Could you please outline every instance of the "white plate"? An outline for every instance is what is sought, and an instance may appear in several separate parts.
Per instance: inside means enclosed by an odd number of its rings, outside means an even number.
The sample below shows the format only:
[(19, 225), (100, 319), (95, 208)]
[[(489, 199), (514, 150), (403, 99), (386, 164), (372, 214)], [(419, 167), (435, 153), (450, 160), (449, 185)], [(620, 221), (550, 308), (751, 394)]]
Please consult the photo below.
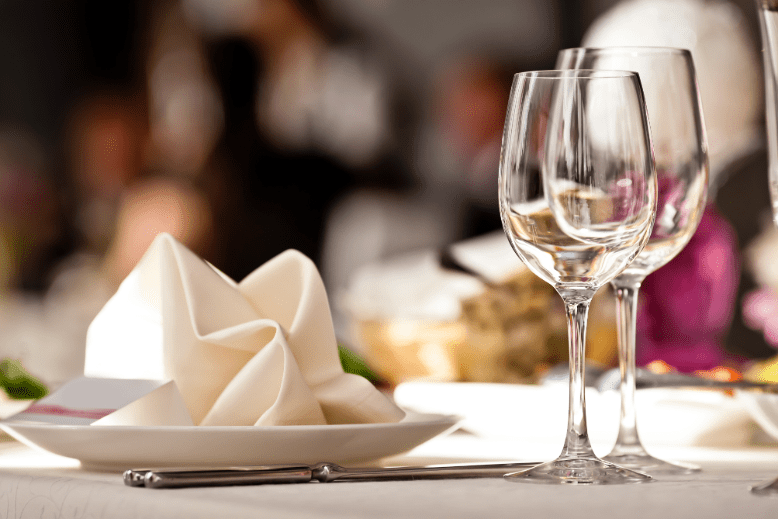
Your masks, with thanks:
[(739, 401), (743, 402), (745, 406), (751, 414), (752, 418), (756, 421), (759, 426), (773, 438), (778, 440), (778, 395), (766, 393), (760, 393), (753, 391), (741, 391), (739, 390), (735, 393)]
[(87, 468), (109, 470), (148, 466), (247, 465), (298, 463), (311, 464), (324, 461), (346, 464), (361, 463), (405, 452), (438, 435), (453, 431), (460, 420), (455, 416), (409, 413), (401, 422), (388, 424), (360, 424), (309, 426), (275, 426), (269, 427), (247, 426), (196, 427), (83, 426), (30, 423), (0, 423), (0, 428), (23, 443), (60, 455), (77, 459)]
[[(392, 394), (398, 405), (418, 412), (452, 414), (463, 417), (461, 428), (485, 438), (512, 439), (527, 442), (548, 442), (559, 446), (563, 443), (566, 430), (568, 407), (568, 388), (566, 382), (542, 385), (463, 383), (408, 382), (399, 385)], [(747, 444), (751, 436), (750, 415), (742, 403), (720, 392), (679, 389), (657, 389), (639, 390), (636, 395), (637, 419), (641, 439), (646, 446), (727, 446)], [(587, 387), (586, 396), (588, 431), (596, 450), (607, 452), (613, 446), (618, 430), (620, 396), (617, 391), (600, 392)], [(775, 427), (778, 432), (778, 396), (775, 397)]]

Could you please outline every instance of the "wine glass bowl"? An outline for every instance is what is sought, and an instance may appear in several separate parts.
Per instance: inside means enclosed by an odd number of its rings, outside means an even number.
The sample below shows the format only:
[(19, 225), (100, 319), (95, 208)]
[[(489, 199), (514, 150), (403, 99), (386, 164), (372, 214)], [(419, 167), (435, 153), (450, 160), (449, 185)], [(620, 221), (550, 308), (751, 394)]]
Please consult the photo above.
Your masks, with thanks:
[(557, 67), (561, 69), (623, 69), (635, 71), (640, 75), (649, 116), (657, 172), (658, 192), (656, 219), (647, 245), (623, 273), (612, 281), (617, 299), (619, 359), (622, 375), (622, 403), (619, 435), (613, 451), (604, 458), (620, 465), (654, 474), (684, 474), (698, 469), (687, 465), (670, 463), (650, 456), (641, 444), (637, 431), (634, 403), (634, 383), (637, 294), (644, 278), (667, 263), (683, 249), (692, 237), (702, 216), (707, 197), (708, 175), (707, 141), (692, 56), (688, 50), (658, 47), (614, 47), (610, 48), (576, 48), (563, 50), (558, 54)]
[(569, 70), (519, 73), (514, 77), (503, 136), (499, 178), (499, 204), (504, 230), (513, 249), (530, 270), (554, 287), (563, 299), (567, 311), (570, 357), (570, 404), (566, 439), (559, 459), (506, 477), (511, 480), (564, 484), (592, 484), (634, 483), (651, 480), (647, 476), (598, 459), (592, 450), (587, 431), (583, 380), (586, 321), (590, 301), (597, 290), (623, 271), (646, 244), (651, 231), (656, 209), (656, 177), (645, 105), (639, 78), (634, 72), (612, 71)]
[[(634, 112), (641, 114), (640, 82), (628, 81), (633, 85), (630, 110), (618, 110), (598, 102), (591, 103), (590, 93), (596, 100), (603, 91), (614, 89), (606, 79), (622, 84), (627, 81), (621, 72), (583, 72), (567, 75), (550, 71), (518, 74), (513, 86), (516, 94), (511, 97), (503, 142), (500, 193), (501, 217), (511, 245), (534, 273), (553, 286), (575, 284), (584, 287), (599, 287), (625, 268), (635, 256), (639, 243), (645, 239), (646, 223), (653, 219), (652, 190), (644, 171), (653, 168), (646, 119), (628, 115)], [(607, 127), (616, 141), (628, 140), (629, 135), (645, 135), (645, 140), (633, 139), (629, 146), (614, 146), (603, 137), (590, 139), (589, 134), (603, 133)], [(523, 89), (525, 83), (535, 84), (530, 101), (536, 105), (526, 109)], [(587, 113), (585, 128), (576, 120)], [(581, 88), (580, 83), (595, 83), (596, 87)], [(542, 164), (545, 156), (554, 158)], [(510, 119), (521, 115), (521, 120)]]

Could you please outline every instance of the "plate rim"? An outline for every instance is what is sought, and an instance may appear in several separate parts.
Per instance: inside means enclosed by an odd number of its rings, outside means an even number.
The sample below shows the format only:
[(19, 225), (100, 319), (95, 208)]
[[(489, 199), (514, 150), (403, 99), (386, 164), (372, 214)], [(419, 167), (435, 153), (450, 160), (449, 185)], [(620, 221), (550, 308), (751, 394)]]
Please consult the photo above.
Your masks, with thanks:
[[(355, 453), (352, 461), (375, 460), (404, 453), (434, 438), (451, 433), (461, 425), (462, 419), (452, 414), (418, 413), (409, 411), (404, 419), (395, 423), (286, 426), (139, 426), (122, 425), (112, 426), (70, 425), (46, 423), (8, 422), (0, 423), (0, 428), (16, 439), (32, 447), (79, 461), (82, 467), (91, 470), (118, 470), (130, 465), (183, 466), (259, 464), (275, 464), (291, 462), (295, 455), (283, 454), (290, 460), (275, 459), (276, 454), (262, 453), (264, 447), (256, 446), (288, 441), (292, 448), (303, 440), (307, 446), (312, 436), (318, 437), (321, 442), (336, 442), (340, 445), (345, 439), (363, 437), (349, 448)], [(204, 456), (187, 454), (177, 448), (163, 455), (156, 454), (156, 448), (139, 450), (139, 445), (149, 442), (167, 444), (176, 436), (181, 438), (180, 444), (191, 441), (197, 445), (214, 440), (243, 443), (251, 451), (258, 447), (259, 451), (251, 454), (231, 448)], [(309, 452), (293, 462), (315, 463), (330, 457), (336, 462), (346, 463), (351, 457), (337, 446), (330, 454), (313, 455)], [(106, 454), (106, 449), (113, 449), (112, 445), (123, 444), (126, 437), (132, 437), (131, 446)], [(388, 448), (380, 439), (388, 434), (401, 439)], [(86, 445), (96, 442), (95, 449), (87, 449)]]
[(64, 430), (105, 430), (135, 432), (141, 431), (180, 432), (242, 432), (259, 431), (266, 432), (284, 430), (297, 430), (306, 432), (324, 430), (355, 430), (367, 428), (372, 429), (442, 425), (447, 423), (453, 426), (462, 424), (463, 417), (453, 414), (431, 413), (405, 410), (406, 414), (404, 418), (397, 422), (334, 424), (313, 425), (315, 424), (297, 425), (204, 426), (194, 425), (178, 426), (174, 425), (158, 426), (118, 425), (106, 425), (94, 426), (90, 424), (58, 424), (41, 422), (4, 420), (0, 422), (0, 428), (16, 428)]

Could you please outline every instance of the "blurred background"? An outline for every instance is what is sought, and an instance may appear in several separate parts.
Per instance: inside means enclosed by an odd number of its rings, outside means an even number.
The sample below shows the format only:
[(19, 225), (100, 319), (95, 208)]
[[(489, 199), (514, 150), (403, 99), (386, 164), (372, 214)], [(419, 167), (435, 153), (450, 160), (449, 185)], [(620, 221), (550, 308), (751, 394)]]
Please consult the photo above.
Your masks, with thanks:
[[(499, 146), (512, 75), (518, 71), (553, 68), (558, 50), (583, 44), (659, 45), (689, 48), (694, 54), (709, 134), (711, 158), (711, 206), (694, 240), (679, 258), (647, 280), (642, 295), (638, 360), (642, 365), (658, 361), (681, 371), (728, 369), (745, 372), (753, 362), (773, 358), (778, 340), (778, 270), (772, 263), (776, 239), (770, 220), (764, 145), (762, 75), (756, 8), (752, 0), (147, 0), (95, 1), (0, 0), (0, 357), (17, 358), (45, 381), (56, 384), (80, 373), (87, 326), (160, 231), (168, 232), (237, 281), (286, 248), (297, 248), (317, 262), (330, 294), (340, 338), (392, 384), (415, 376), (449, 380), (532, 381), (550, 365), (566, 358), (564, 319), (551, 290), (523, 269), (516, 258), (487, 284), (440, 261), (454, 245), (471, 238), (469, 269), (489, 271), (495, 264), (494, 247), (509, 251), (506, 238), (477, 240), (500, 232), (496, 187)], [(593, 308), (591, 359), (605, 367), (616, 361), (612, 300)]]

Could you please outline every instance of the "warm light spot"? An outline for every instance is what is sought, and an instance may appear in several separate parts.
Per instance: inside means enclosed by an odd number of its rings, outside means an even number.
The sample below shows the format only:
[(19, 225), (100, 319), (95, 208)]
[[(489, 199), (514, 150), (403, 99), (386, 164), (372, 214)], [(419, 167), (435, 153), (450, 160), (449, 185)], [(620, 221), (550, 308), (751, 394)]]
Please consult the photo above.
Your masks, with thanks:
[(742, 379), (742, 374), (738, 371), (732, 368), (721, 366), (717, 366), (709, 370), (698, 370), (694, 372), (695, 375), (704, 378), (725, 382), (736, 381)]
[(655, 360), (647, 364), (645, 368), (653, 373), (662, 374), (671, 372), (676, 371), (671, 365), (660, 359), (661, 360)]

